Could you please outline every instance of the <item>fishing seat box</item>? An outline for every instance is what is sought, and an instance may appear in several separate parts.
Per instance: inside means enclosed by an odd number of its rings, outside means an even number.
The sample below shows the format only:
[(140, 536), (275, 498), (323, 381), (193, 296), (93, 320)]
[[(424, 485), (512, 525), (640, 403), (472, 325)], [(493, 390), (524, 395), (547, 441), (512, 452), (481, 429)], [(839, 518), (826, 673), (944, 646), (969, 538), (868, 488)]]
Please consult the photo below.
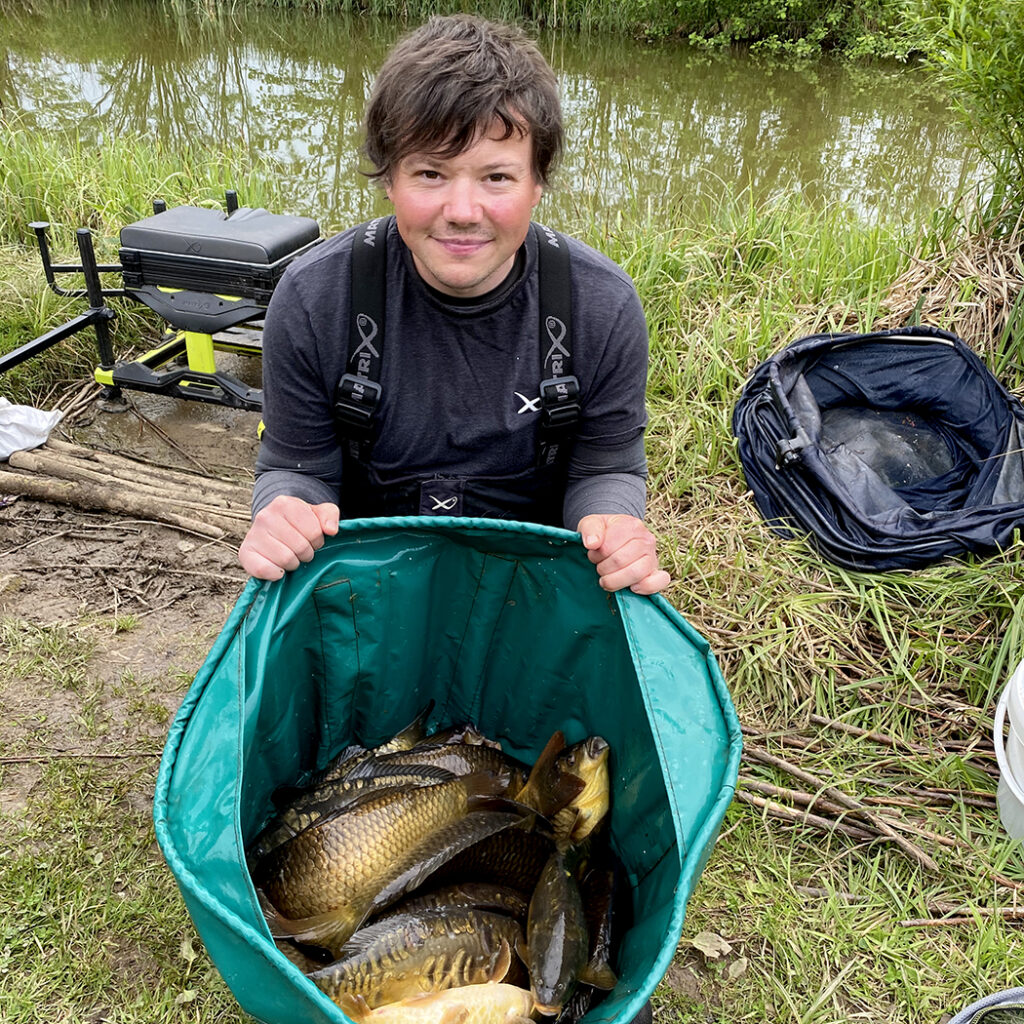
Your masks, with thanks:
[(120, 231), (120, 257), (125, 287), (131, 290), (151, 286), (250, 298), (265, 306), (288, 263), (320, 241), (319, 225), (314, 219), (271, 213), (264, 209), (238, 208), (229, 214), (217, 209), (179, 205), (126, 226)]
[(602, 591), (577, 534), (553, 528), (495, 520), (409, 517), (344, 522), (312, 560), (274, 583), (249, 580), (172, 723), (161, 762), (154, 803), (155, 832), (206, 950), (244, 1010), (265, 1024), (344, 1024), (349, 1018), (276, 949), (245, 865), (244, 850), (272, 815), (274, 789), (303, 782), (351, 741), (374, 746), (393, 736), (433, 700), (428, 729), (470, 720), (513, 756), (532, 764), (554, 731), (561, 728), (570, 744), (596, 732), (610, 742), (611, 844), (625, 867), (631, 912), (613, 961), (619, 980), (614, 990), (582, 1019), (590, 1024), (632, 1021), (668, 968), (680, 938), (686, 904), (711, 852), (734, 788), (741, 748), (740, 728), (725, 685), (706, 641), (662, 598)]

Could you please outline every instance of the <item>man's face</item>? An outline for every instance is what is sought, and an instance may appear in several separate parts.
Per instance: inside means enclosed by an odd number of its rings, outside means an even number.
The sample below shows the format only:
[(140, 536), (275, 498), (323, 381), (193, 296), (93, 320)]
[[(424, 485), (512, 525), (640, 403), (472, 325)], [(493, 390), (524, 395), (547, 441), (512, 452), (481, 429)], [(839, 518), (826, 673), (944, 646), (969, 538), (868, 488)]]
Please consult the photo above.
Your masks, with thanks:
[(427, 283), (443, 293), (460, 297), (480, 296), (499, 284), (512, 269), (516, 253), (528, 231), (532, 213), (543, 191), (533, 177), (531, 136), (515, 133), (503, 140), (499, 125), (455, 157), (444, 159), (428, 154), (413, 154), (400, 161), (385, 191), (393, 204), (399, 233), (412, 253), (416, 269)]

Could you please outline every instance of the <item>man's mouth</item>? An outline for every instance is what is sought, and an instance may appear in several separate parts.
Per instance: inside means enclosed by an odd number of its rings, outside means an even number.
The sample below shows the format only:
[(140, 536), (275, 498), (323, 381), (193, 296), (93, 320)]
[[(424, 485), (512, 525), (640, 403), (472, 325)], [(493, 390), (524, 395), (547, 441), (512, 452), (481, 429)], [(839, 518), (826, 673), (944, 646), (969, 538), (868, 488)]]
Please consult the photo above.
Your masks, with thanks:
[(453, 254), (465, 254), (474, 252), (489, 243), (491, 239), (483, 238), (439, 237), (434, 240), (447, 251)]

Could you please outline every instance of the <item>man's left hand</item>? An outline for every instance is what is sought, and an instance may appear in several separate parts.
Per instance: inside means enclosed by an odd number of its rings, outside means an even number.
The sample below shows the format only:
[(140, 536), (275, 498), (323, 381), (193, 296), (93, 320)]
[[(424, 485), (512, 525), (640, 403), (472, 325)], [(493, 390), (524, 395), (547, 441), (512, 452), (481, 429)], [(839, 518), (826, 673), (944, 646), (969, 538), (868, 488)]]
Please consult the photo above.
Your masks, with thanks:
[(637, 594), (648, 595), (660, 592), (670, 583), (670, 575), (658, 566), (655, 538), (639, 518), (623, 514), (592, 514), (582, 518), (577, 526), (591, 562), (596, 565), (602, 587), (610, 592), (628, 588)]

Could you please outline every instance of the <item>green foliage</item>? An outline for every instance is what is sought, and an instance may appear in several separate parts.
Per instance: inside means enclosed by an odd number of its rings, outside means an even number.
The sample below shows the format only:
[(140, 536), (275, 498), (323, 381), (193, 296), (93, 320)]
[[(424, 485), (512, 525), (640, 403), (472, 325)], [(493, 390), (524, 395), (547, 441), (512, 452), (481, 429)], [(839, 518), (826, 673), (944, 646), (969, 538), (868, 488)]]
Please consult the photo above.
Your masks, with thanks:
[(177, 146), (170, 152), (158, 139), (112, 133), (98, 148), (86, 144), (74, 132), (38, 132), (24, 114), (0, 120), (0, 243), (26, 243), (34, 237), (28, 223), (38, 220), (52, 223), (57, 245), (73, 245), (74, 230), (85, 225), (99, 232), (98, 256), (104, 242), (123, 225), (151, 213), (153, 198), (163, 197), (169, 204), (223, 205), (225, 188), (235, 188), (247, 206), (279, 207), (274, 189), (275, 175), (270, 166), (255, 166), (249, 156), (228, 151), (209, 152), (199, 147)]
[[(907, 6), (913, 0), (725, 0), (717, 4), (704, 0), (480, 0), (474, 3), (463, 0), (290, 0), (286, 5), (301, 9), (373, 15), (419, 21), (430, 15), (467, 11), (545, 28), (623, 32), (651, 38), (682, 36), (712, 48), (742, 43), (770, 52), (783, 52), (789, 55), (814, 55), (827, 50), (845, 51), (854, 56), (887, 56), (904, 58), (919, 47), (920, 39), (908, 31)], [(236, 0), (163, 0), (165, 7), (179, 17), (196, 13), (210, 18), (236, 6)], [(281, 5), (281, 0), (248, 0), (247, 6)]]
[(1015, 216), (1024, 210), (1024, 0), (923, 0), (916, 20), (930, 35), (929, 58), (954, 96), (955, 108), (973, 131), (978, 147), (995, 168), (994, 207), (1010, 209)]
[[(674, 5), (680, 29), (688, 34), (693, 42), (712, 48), (744, 42), (761, 51), (810, 56), (824, 51), (841, 50), (853, 56), (884, 56), (904, 58), (919, 47), (920, 39), (906, 31), (906, 0), (742, 0), (728, 0), (713, 4), (700, 0), (676, 0)], [(640, 1), (653, 9), (659, 6), (649, 0)]]

